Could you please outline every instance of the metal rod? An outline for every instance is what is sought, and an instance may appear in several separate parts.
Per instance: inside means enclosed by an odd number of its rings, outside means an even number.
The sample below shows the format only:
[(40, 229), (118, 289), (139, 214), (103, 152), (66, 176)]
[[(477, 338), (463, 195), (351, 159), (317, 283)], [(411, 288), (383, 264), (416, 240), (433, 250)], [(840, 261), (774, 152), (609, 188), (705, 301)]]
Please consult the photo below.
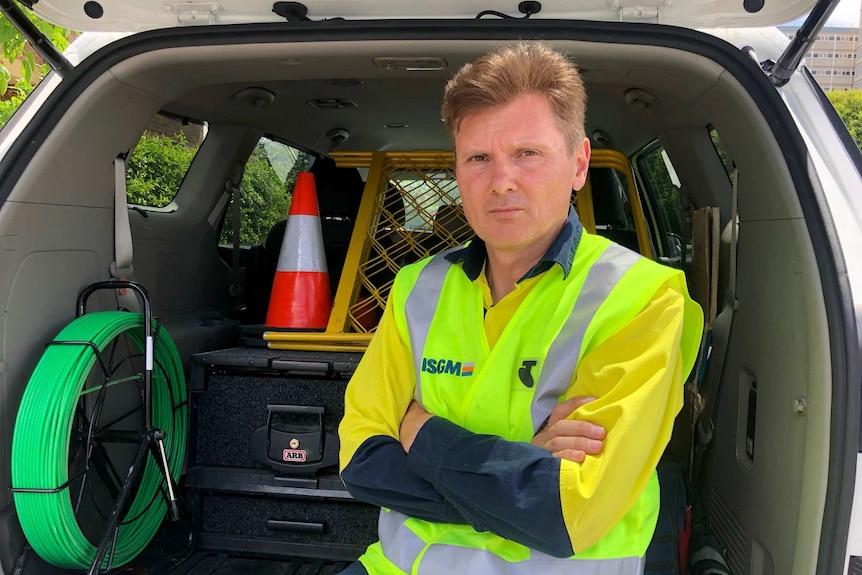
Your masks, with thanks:
[(799, 29), (791, 42), (772, 67), (770, 71), (770, 80), (778, 87), (785, 85), (798, 67), (805, 54), (816, 39), (817, 35), (826, 23), (829, 17), (837, 6), (840, 0), (819, 0), (812, 9), (804, 23)]
[(138, 443), (141, 439), (141, 432), (137, 430), (116, 430), (107, 429), (103, 430), (99, 430), (95, 432), (93, 438), (100, 443), (124, 443), (133, 444)]
[(52, 489), (44, 488), (12, 488), (9, 490), (13, 493), (57, 493), (68, 487), (73, 482), (85, 474), (87, 470), (84, 470), (71, 478), (60, 486)]
[[(86, 303), (91, 294), (101, 289), (131, 289), (137, 292), (142, 302), (144, 321), (144, 353), (145, 359), (144, 382), (144, 403), (145, 427), (148, 431), (152, 429), (152, 372), (154, 364), (154, 342), (152, 332), (152, 317), (150, 300), (146, 289), (139, 283), (121, 280), (109, 280), (92, 284), (83, 289), (78, 298), (77, 307), (78, 318), (86, 313)], [(12, 0), (0, 0), (0, 2), (8, 2)]]
[(28, 18), (13, 0), (0, 0), (0, 11), (30, 43), (33, 48), (60, 76), (64, 77), (73, 70), (73, 66), (65, 57), (35, 25)]
[(46, 344), (46, 348), (53, 345), (63, 345), (86, 346), (93, 350), (99, 362), (101, 368), (106, 379), (110, 377), (110, 372), (103, 358), (99, 349), (94, 342), (90, 341), (64, 340), (54, 340)]
[(147, 438), (143, 438), (141, 442), (135, 459), (125, 479), (117, 501), (106, 526), (105, 531), (99, 543), (88, 575), (97, 575), (101, 569), (101, 565), (113, 537), (116, 533), (121, 517), (124, 513), (143, 471), (144, 461), (150, 442)]
[(178, 522), (180, 519), (179, 507), (177, 501), (176, 491), (170, 471), (163, 439), (164, 433), (159, 431), (155, 437), (155, 444), (151, 443), (151, 447), (154, 451), (164, 477), (168, 492), (168, 506), (170, 519), (174, 522)]

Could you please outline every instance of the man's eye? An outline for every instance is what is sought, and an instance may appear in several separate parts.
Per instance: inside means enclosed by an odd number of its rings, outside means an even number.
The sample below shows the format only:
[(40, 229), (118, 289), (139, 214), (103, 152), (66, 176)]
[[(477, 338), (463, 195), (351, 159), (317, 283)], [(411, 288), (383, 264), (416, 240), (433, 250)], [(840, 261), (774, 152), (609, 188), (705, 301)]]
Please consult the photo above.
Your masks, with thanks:
[(475, 162), (481, 162), (486, 160), (486, 156), (483, 154), (477, 154), (470, 157), (470, 161)]
[(538, 155), (538, 152), (534, 150), (524, 150), (522, 153), (522, 155), (527, 156), (533, 156)]

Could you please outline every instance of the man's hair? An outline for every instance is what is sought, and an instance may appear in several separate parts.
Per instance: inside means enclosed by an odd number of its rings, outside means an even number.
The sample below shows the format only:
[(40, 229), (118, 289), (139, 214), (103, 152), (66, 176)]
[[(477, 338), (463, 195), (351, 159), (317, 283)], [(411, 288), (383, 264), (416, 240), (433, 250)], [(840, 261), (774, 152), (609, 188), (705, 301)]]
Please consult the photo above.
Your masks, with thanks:
[(519, 96), (527, 94), (541, 94), (548, 98), (556, 115), (570, 153), (585, 136), (585, 127), (586, 92), (580, 75), (576, 67), (565, 55), (539, 42), (523, 42), (515, 45), (502, 47), (463, 66), (446, 85), (442, 105), (442, 117), (453, 143), (461, 122), (469, 114), (495, 106), (507, 104)]

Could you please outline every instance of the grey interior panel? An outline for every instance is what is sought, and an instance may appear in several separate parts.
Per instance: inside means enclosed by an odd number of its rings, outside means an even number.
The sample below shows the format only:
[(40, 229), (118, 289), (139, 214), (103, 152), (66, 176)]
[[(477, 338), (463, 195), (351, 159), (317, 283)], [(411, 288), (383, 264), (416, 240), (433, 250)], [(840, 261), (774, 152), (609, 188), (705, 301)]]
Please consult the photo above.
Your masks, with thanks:
[[(740, 226), (737, 297), (739, 301), (714, 418), (717, 430), (702, 473), (703, 492), (716, 499), (707, 505), (715, 511), (714, 524), (721, 540), (729, 546), (735, 572), (751, 573), (754, 539), (773, 558), (776, 573), (811, 573), (802, 566), (810, 565), (817, 557), (816, 538), (798, 536), (801, 526), (819, 525), (817, 506), (822, 510), (828, 454), (830, 385), (829, 353), (820, 342), (828, 341), (820, 280), (810, 246), (803, 242), (805, 227), (803, 220), (743, 221)], [(752, 459), (745, 454), (750, 379), (756, 380), (756, 424)], [(804, 397), (809, 408), (804, 414), (796, 411), (795, 402)], [(819, 501), (807, 500), (802, 505), (801, 492)], [(812, 475), (808, 466), (821, 470)]]

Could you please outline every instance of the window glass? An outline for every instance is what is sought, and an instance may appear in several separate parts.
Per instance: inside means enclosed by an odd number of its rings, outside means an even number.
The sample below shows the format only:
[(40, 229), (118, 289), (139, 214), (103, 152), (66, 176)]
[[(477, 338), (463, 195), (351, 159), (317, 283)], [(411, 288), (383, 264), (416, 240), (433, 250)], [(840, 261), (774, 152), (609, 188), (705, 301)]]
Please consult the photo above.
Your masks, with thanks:
[(126, 168), (127, 200), (129, 204), (148, 207), (161, 208), (168, 206), (173, 200), (206, 134), (206, 124), (177, 119), (163, 114), (157, 114), (150, 123), (128, 158)]
[(418, 174), (412, 171), (393, 171), (389, 184), (390, 188), (399, 190), (404, 201), (404, 230), (409, 231), (431, 232), (437, 211), (443, 205), (460, 205), (460, 192), (453, 172), (448, 169), (440, 169)]
[[(259, 140), (246, 164), (241, 184), (240, 225), (240, 243), (244, 245), (263, 244), (272, 226), (287, 217), (291, 198), (297, 174), (308, 169), (311, 163), (310, 156), (306, 153), (282, 143), (265, 137)], [(233, 244), (233, 210), (229, 205), (220, 235), (220, 244)]]
[(728, 156), (717, 132), (714, 127), (708, 126), (710, 138), (716, 151), (729, 178), (731, 179), (734, 167), (732, 162)]
[(597, 232), (601, 235), (601, 230), (635, 231), (634, 219), (629, 196), (625, 184), (627, 180), (625, 174), (613, 168), (590, 168), (590, 178), (595, 227)]
[(637, 167), (646, 192), (644, 202), (649, 227), (658, 260), (665, 264), (684, 269), (691, 260), (691, 242), (692, 230), (691, 217), (683, 207), (677, 177), (670, 159), (662, 146), (656, 146), (635, 158)]

